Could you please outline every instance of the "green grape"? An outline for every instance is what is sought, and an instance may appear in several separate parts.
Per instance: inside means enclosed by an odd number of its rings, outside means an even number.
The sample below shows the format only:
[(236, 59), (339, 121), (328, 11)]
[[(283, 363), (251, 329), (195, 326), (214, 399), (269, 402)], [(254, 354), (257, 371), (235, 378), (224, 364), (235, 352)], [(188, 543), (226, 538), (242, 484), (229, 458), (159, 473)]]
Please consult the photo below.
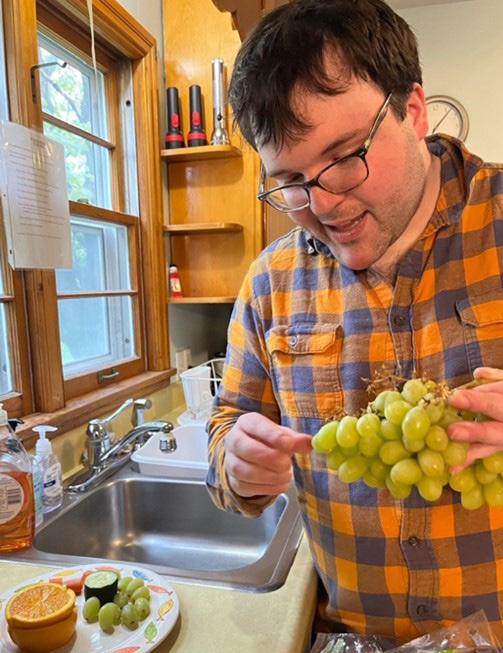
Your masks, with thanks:
[(461, 492), (461, 503), (463, 507), (468, 510), (475, 510), (483, 506), (485, 502), (484, 494), (481, 486), (477, 484), (472, 490), (465, 492)]
[(462, 417), (458, 414), (457, 410), (450, 406), (448, 406), (444, 409), (444, 413), (438, 423), (442, 428), (446, 429), (451, 424), (458, 421), (462, 421)]
[(378, 488), (385, 487), (385, 483), (384, 478), (380, 479), (376, 477), (368, 470), (364, 474), (362, 478), (366, 485), (373, 488)]
[(359, 454), (359, 447), (357, 443), (355, 446), (348, 448), (340, 446), (340, 451), (342, 452), (346, 459), (348, 459), (355, 456)]
[(337, 471), (339, 467), (342, 463), (346, 461), (346, 457), (342, 451), (338, 448), (334, 448), (327, 456), (326, 461), (326, 467), (334, 471)]
[[(98, 616), (99, 625), (102, 630), (106, 631), (110, 630), (114, 623), (120, 623), (120, 608), (114, 603), (109, 602), (105, 604), (100, 608)], [(116, 620), (117, 612), (119, 613), (119, 621)]]
[(406, 382), (403, 387), (401, 394), (405, 401), (412, 405), (416, 405), (428, 392), (428, 389), (420, 379), (413, 379)]
[(439, 482), (444, 486), (448, 485), (449, 483), (450, 476), (449, 471), (447, 467), (446, 468), (445, 466), (444, 471), (440, 477), (438, 477)]
[(128, 585), (133, 579), (132, 577), (127, 576), (119, 579), (117, 587), (118, 591), (126, 591), (126, 589)]
[(406, 499), (410, 495), (411, 489), (411, 485), (407, 485), (397, 484), (393, 482), (389, 476), (387, 476), (385, 482), (386, 482), (386, 486), (390, 492), (392, 496), (396, 499)]
[(503, 452), (498, 452), (487, 457), (483, 459), (483, 464), (486, 470), (491, 473), (499, 473), (503, 472)]
[(388, 393), (384, 401), (384, 410), (389, 404), (402, 399), (402, 398), (401, 394), (397, 391), (388, 391)]
[(447, 434), (445, 430), (441, 427), (437, 425), (432, 425), (425, 437), (425, 442), (428, 447), (434, 451), (444, 451), (447, 447), (449, 443), (449, 439)]
[(359, 450), (361, 454), (367, 458), (374, 458), (377, 456), (379, 449), (383, 442), (377, 433), (361, 436), (359, 444)]
[(139, 621), (143, 621), (150, 613), (150, 605), (148, 599), (141, 597), (134, 601), (134, 607), (136, 611)]
[(495, 480), (488, 484), (483, 486), (482, 490), (485, 500), (489, 506), (494, 507), (503, 507), (503, 482), (498, 476)]
[(417, 483), (422, 477), (422, 472), (420, 466), (416, 460), (409, 458), (407, 459), (401, 460), (393, 465), (389, 473), (391, 481), (395, 484), (402, 485), (412, 485)]
[(136, 600), (140, 598), (144, 598), (145, 599), (150, 600), (150, 591), (147, 587), (143, 586), (141, 587), (140, 587), (132, 593), (131, 598), (131, 602), (135, 603)]
[(425, 439), (411, 439), (404, 435), (402, 438), (402, 442), (407, 451), (411, 453), (416, 453), (424, 449), (425, 445)]
[(378, 416), (374, 414), (370, 413), (366, 413), (358, 419), (356, 424), (356, 428), (360, 436), (364, 437), (369, 436), (376, 435), (379, 433), (380, 425), (380, 421)]
[(337, 445), (336, 434), (339, 423), (338, 421), (332, 421), (323, 425), (312, 439), (311, 443), (315, 452), (320, 453), (328, 453)]
[(444, 459), (446, 465), (453, 467), (461, 465), (465, 462), (468, 449), (465, 443), (453, 441), (450, 441), (447, 446), (445, 450), (440, 453)]
[(441, 454), (428, 448), (425, 448), (419, 452), (417, 457), (420, 468), (425, 475), (431, 478), (439, 478), (443, 474), (445, 467), (444, 459)]
[(389, 391), (386, 390), (379, 393), (374, 400), (370, 405), (373, 411), (374, 412), (383, 417), (384, 413), (385, 401)]
[(395, 425), (400, 426), (404, 417), (411, 408), (411, 404), (403, 400), (396, 400), (386, 405), (384, 413), (386, 419), (390, 422)]
[(389, 466), (384, 464), (378, 457), (371, 462), (369, 467), (369, 471), (371, 475), (379, 480), (384, 481), (389, 472), (390, 468)]
[(406, 435), (409, 440), (420, 439), (424, 439), (430, 427), (430, 421), (426, 412), (421, 406), (415, 406), (408, 411), (403, 420), (401, 426), (403, 434)]
[(464, 410), (460, 410), (459, 412), (463, 421), (474, 421), (477, 414), (471, 411)]
[(482, 460), (476, 460), (474, 469), (476, 478), (478, 482), (482, 485), (486, 485), (494, 481), (497, 477), (497, 473), (489, 472), (486, 468)]
[(85, 601), (82, 612), (83, 616), (85, 620), (90, 622), (95, 621), (98, 616), (100, 609), (100, 602), (97, 596), (92, 596)]
[(129, 603), (122, 608), (121, 615), (121, 620), (123, 625), (132, 630), (136, 628), (138, 624), (138, 615), (136, 610), (133, 604)]
[(443, 486), (439, 479), (426, 476), (423, 476), (417, 484), (417, 488), (419, 493), (423, 499), (432, 502), (437, 501), (440, 497), (443, 490)]
[(118, 591), (115, 595), (114, 599), (114, 603), (120, 608), (124, 607), (129, 601), (129, 595), (124, 591)]
[(341, 420), (337, 429), (336, 440), (340, 447), (349, 448), (357, 446), (359, 441), (359, 435), (356, 428), (357, 418), (353, 416), (344, 416)]
[(439, 397), (433, 397), (435, 396), (428, 397), (428, 394), (421, 403), (430, 420), (431, 425), (436, 424), (441, 420), (444, 413), (444, 407), (445, 409), (444, 401)]
[(451, 475), (449, 483), (450, 487), (454, 490), (462, 493), (467, 492), (473, 489), (478, 484), (475, 475), (473, 467), (467, 467), (461, 471), (456, 474)]
[(145, 585), (143, 580), (139, 578), (134, 578), (136, 579), (131, 580), (127, 586), (126, 589), (127, 594), (131, 597), (131, 596), (135, 590)]
[(341, 464), (338, 470), (338, 475), (340, 480), (345, 483), (350, 483), (360, 479), (366, 471), (368, 463), (362, 455), (356, 455)]
[(393, 465), (399, 461), (410, 457), (410, 455), (401, 442), (395, 441), (389, 441), (384, 443), (381, 447), (379, 451), (379, 456), (383, 463), (387, 465)]
[(380, 427), (381, 436), (386, 440), (401, 440), (401, 431), (399, 427), (386, 419), (382, 419)]
[(483, 422), (492, 421), (492, 419), (486, 415), (482, 413), (477, 413), (474, 420), (476, 422)]

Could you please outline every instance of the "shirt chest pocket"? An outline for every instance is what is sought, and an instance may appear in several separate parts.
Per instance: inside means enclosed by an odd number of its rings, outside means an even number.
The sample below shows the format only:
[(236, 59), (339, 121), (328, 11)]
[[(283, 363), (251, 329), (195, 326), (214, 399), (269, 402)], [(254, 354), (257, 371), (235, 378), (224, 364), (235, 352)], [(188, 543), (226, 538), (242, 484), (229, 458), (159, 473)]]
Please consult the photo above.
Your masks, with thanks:
[(473, 374), (474, 369), (481, 366), (488, 366), (503, 369), (503, 292), (496, 293), (494, 290), (488, 293), (457, 302), (457, 310), (461, 320), (470, 370)]
[(281, 413), (290, 417), (315, 417), (324, 419), (337, 415), (343, 405), (343, 395), (341, 386), (339, 369), (342, 344), (342, 327), (337, 324), (279, 326), (272, 328), (267, 335), (267, 344), (273, 388)]

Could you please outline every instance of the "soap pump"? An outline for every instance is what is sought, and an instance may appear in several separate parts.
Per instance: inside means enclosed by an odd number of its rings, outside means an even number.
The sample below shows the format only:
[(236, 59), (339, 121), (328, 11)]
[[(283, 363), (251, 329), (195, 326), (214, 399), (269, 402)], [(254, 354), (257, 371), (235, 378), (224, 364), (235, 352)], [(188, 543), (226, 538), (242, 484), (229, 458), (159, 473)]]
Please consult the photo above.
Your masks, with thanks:
[(33, 427), (33, 431), (37, 432), (39, 436), (35, 446), (35, 456), (38, 461), (40, 470), (43, 508), (43, 512), (47, 513), (61, 506), (63, 498), (62, 476), (61, 471), (61, 465), (56, 455), (52, 450), (52, 445), (45, 433), (57, 431), (57, 428), (47, 425), (42, 425)]

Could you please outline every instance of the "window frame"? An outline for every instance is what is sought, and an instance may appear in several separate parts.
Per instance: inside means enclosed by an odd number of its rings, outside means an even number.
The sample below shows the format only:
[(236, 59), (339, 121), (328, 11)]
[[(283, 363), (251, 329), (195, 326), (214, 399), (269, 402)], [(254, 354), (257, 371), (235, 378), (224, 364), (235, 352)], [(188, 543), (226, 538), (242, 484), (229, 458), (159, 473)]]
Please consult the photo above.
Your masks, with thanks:
[[(136, 140), (135, 146), (138, 164), (138, 218), (122, 214), (120, 200), (116, 211), (111, 212), (116, 222), (118, 216), (128, 224), (131, 246), (139, 251), (137, 283), (138, 299), (143, 294), (141, 316), (149, 327), (141, 337), (145, 355), (145, 372), (133, 370), (133, 378), (107, 382), (107, 387), (96, 389), (79, 381), (63, 381), (57, 310), (57, 297), (54, 271), (29, 270), (12, 274), (25, 282), (26, 326), (31, 348), (31, 376), (33, 383), (31, 410), (20, 410), (26, 423), (20, 432), (23, 437), (33, 425), (50, 421), (63, 432), (83, 422), (87, 415), (106, 410), (138, 389), (145, 393), (164, 387), (176, 371), (169, 367), (169, 355), (166, 302), (166, 284), (163, 237), (163, 221), (157, 80), (156, 40), (114, 0), (92, 0), (96, 36), (120, 57), (131, 60), (131, 87), (134, 97)], [(56, 12), (60, 20), (75, 26), (84, 34), (89, 34), (87, 0), (2, 0), (3, 7), (11, 120), (30, 127), (42, 128), (42, 115), (40, 103), (34, 104), (31, 95), (31, 67), (37, 63), (37, 12)], [(76, 203), (70, 211), (91, 217), (95, 209), (89, 205)], [(127, 86), (121, 72), (116, 82), (117, 88)], [(115, 129), (123, 130), (124, 126), (116, 123)], [(28, 387), (23, 379), (23, 392)], [(99, 219), (103, 219), (101, 208)]]

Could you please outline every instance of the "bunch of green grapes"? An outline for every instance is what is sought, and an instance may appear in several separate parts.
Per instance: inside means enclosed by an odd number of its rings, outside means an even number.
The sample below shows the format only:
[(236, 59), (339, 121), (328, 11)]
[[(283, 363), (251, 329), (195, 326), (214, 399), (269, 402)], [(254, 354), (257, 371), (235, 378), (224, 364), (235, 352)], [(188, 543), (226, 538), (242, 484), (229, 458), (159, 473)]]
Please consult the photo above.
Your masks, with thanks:
[(449, 469), (464, 464), (469, 447), (468, 443), (457, 442), (449, 439), (446, 428), (455, 421), (485, 420), (485, 416), (455, 409), (447, 404), (445, 390), (434, 382), (412, 379), (405, 383), (401, 392), (394, 390), (384, 390), (368, 405), (365, 413), (359, 417), (349, 416), (324, 424), (312, 440), (313, 450), (326, 454), (326, 464), (329, 469), (336, 470), (341, 481), (349, 483), (362, 479), (369, 487), (387, 488), (396, 499), (406, 499), (414, 485), (425, 500), (433, 502), (439, 499), (445, 485), (460, 493), (462, 506), (469, 510), (477, 509), (486, 503), (491, 506), (503, 506), (503, 451), (474, 462), (457, 474), (451, 474)]

